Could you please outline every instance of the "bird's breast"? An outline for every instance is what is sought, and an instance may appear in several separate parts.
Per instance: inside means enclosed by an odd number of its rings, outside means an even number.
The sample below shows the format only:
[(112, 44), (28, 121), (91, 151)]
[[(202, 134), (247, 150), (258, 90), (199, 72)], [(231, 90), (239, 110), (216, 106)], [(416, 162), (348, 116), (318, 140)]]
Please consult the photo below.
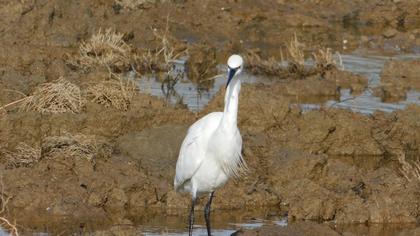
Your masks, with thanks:
[(233, 132), (215, 132), (209, 143), (207, 152), (209, 156), (219, 161), (230, 158), (230, 157), (238, 155), (241, 151), (242, 146), (241, 142), (241, 138), (239, 134), (239, 132), (235, 131)]

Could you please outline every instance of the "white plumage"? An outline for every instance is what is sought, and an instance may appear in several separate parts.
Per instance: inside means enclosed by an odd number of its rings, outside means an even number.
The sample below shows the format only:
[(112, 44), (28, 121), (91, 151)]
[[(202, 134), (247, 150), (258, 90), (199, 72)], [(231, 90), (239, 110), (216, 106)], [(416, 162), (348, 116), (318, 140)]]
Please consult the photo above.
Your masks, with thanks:
[(176, 191), (191, 193), (194, 198), (204, 193), (213, 192), (216, 188), (222, 186), (230, 176), (239, 176), (239, 168), (243, 162), (241, 155), (242, 139), (238, 129), (232, 134), (222, 129), (218, 129), (223, 116), (223, 112), (213, 112), (200, 119), (189, 128), (188, 133), (182, 144), (176, 168), (176, 175), (174, 183)]
[(197, 121), (190, 127), (181, 147), (176, 167), (176, 175), (174, 181), (175, 190), (181, 192), (190, 192), (193, 198), (190, 219), (190, 236), (192, 228), (195, 199), (199, 196), (206, 193), (211, 193), (209, 201), (206, 207), (208, 212), (205, 213), (208, 232), (210, 236), (210, 225), (208, 220), (210, 212), (211, 199), (215, 190), (224, 185), (229, 178), (233, 176), (238, 177), (242, 171), (246, 170), (246, 164), (241, 155), (242, 145), (242, 139), (237, 124), (238, 100), (241, 85), (241, 81), (237, 75), (241, 73), (243, 66), (243, 59), (238, 55), (232, 55), (228, 61), (228, 76), (227, 87), (225, 97), (225, 107), (223, 112), (214, 112), (207, 115)]

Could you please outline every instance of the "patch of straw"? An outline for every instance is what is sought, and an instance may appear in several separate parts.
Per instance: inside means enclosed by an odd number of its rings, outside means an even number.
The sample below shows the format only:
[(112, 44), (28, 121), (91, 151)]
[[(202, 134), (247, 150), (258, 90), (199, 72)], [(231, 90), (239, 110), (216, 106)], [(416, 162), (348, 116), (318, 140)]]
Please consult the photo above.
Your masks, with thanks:
[(176, 60), (183, 55), (187, 54), (187, 50), (183, 50), (179, 52), (177, 52), (176, 48), (174, 45), (173, 41), (169, 36), (169, 16), (167, 16), (167, 20), (165, 29), (162, 33), (157, 30), (153, 30), (153, 32), (156, 38), (161, 41), (161, 45), (158, 49), (156, 53), (156, 57), (163, 57), (163, 61), (165, 70), (170, 70), (173, 66), (174, 61)]
[(305, 59), (304, 57), (304, 53), (302, 48), (303, 46), (303, 44), (299, 42), (297, 37), (295, 33), (290, 42), (287, 46), (287, 50), (290, 56), (289, 61), (291, 64), (296, 66), (300, 68), (303, 68)]
[(22, 142), (17, 145), (14, 152), (6, 152), (3, 154), (5, 158), (6, 162), (6, 168), (32, 167), (30, 166), (32, 166), (40, 160), (41, 156), (41, 149), (36, 147), (32, 147), (27, 144)]
[(4, 105), (0, 106), (0, 115), (4, 115), (7, 114), (7, 110), (8, 108), (20, 103), (20, 102), (24, 101), (27, 97), (27, 95), (19, 91), (10, 89), (0, 89), (0, 92), (4, 93), (5, 92), (13, 93), (21, 95), (23, 98), (16, 100)]
[(20, 103), (24, 101), (27, 101), (25, 100), (29, 98), (27, 97), (11, 102), (0, 107), (0, 115), (4, 115), (7, 114), (7, 110), (6, 109), (10, 107)]
[(104, 31), (101, 29), (95, 34), (86, 42), (81, 43), (79, 50), (80, 54), (78, 62), (77, 62), (80, 66), (89, 68), (100, 65), (109, 66), (119, 64), (117, 63), (128, 64), (129, 62), (129, 56), (131, 49), (131, 47), (123, 41), (124, 34), (119, 33), (109, 28)]
[(176, 60), (183, 56), (187, 55), (187, 49), (181, 49), (176, 47), (175, 39), (171, 38), (169, 32), (169, 17), (168, 15), (165, 29), (161, 31), (157, 29), (151, 28), (151, 30), (158, 41), (158, 47), (152, 50), (147, 50), (137, 53), (133, 56), (136, 66), (139, 71), (146, 72), (163, 71), (173, 75), (172, 71)]
[(401, 166), (400, 169), (401, 174), (410, 182), (415, 180), (420, 181), (420, 163), (418, 160), (417, 162), (413, 161), (411, 162), (406, 160), (404, 152), (398, 156), (398, 160)]
[(90, 135), (78, 134), (74, 135), (72, 134), (66, 133), (62, 136), (55, 136), (47, 137), (44, 141), (42, 148), (43, 156), (46, 158), (67, 157), (71, 157), (76, 158), (85, 159), (94, 163), (96, 158), (103, 157), (109, 157), (112, 151), (112, 147), (108, 143), (103, 140), (99, 139), (94, 135)]
[(119, 110), (126, 111), (129, 107), (135, 94), (136, 94), (137, 88), (135, 81), (131, 79), (127, 78), (122, 78), (118, 75), (111, 73), (111, 79), (109, 80), (102, 81), (87, 88), (87, 93), (88, 97), (92, 102), (105, 105), (107, 107), (113, 107)]
[(134, 56), (134, 60), (136, 64), (137, 69), (140, 71), (145, 72), (149, 72), (157, 70), (159, 70), (159, 58), (157, 54), (156, 53), (152, 53), (152, 51), (150, 49), (146, 51), (138, 54), (135, 54)]
[(9, 196), (5, 193), (3, 181), (2, 176), (0, 176), (0, 214), (3, 214), (6, 210), (6, 209), (8, 202), (11, 198), (10, 196)]
[(319, 49), (318, 52), (313, 53), (312, 55), (313, 55), (315, 61), (315, 65), (318, 70), (323, 71), (338, 67), (337, 66), (336, 60), (335, 62), (331, 49), (332, 48), (328, 48), (326, 49)]
[(248, 51), (247, 55), (245, 57), (247, 67), (252, 73), (259, 74), (272, 75), (274, 76), (283, 75), (287, 72), (280, 62), (276, 60), (272, 57), (267, 60), (263, 59), (256, 53), (252, 51)]
[(22, 102), (20, 108), (24, 111), (37, 111), (43, 113), (63, 113), (68, 112), (75, 113), (79, 113), (82, 109), (84, 103), (81, 91), (79, 87), (71, 83), (62, 77), (54, 82), (49, 83), (45, 83), (38, 86), (32, 96), (25, 98)]

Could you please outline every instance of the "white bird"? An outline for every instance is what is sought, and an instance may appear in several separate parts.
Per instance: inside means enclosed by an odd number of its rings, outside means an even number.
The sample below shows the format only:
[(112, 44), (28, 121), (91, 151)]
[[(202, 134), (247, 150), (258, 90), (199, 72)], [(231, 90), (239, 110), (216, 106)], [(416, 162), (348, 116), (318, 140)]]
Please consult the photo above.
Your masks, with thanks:
[(179, 192), (186, 192), (192, 194), (192, 204), (189, 217), (189, 235), (192, 235), (192, 230), (194, 222), (194, 207), (197, 197), (204, 194), (209, 193), (209, 199), (205, 207), (204, 212), (208, 235), (211, 235), (210, 220), (210, 208), (214, 192), (218, 188), (224, 185), (231, 176), (237, 177), (247, 169), (246, 164), (241, 154), (242, 146), (242, 139), (237, 125), (238, 99), (241, 86), (241, 81), (238, 75), (243, 71), (243, 60), (241, 56), (237, 55), (231, 55), (228, 60), (228, 76), (225, 97), (225, 106), (223, 112), (215, 112), (208, 114), (196, 122), (190, 127), (181, 147), (176, 167), (176, 173), (174, 181), (175, 190)]

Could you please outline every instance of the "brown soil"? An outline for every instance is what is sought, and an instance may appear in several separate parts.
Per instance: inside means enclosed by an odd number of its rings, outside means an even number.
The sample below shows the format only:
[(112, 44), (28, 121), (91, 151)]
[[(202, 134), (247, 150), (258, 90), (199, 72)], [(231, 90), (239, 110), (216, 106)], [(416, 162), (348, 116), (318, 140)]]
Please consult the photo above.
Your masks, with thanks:
[(406, 98), (406, 92), (411, 89), (416, 90), (420, 90), (420, 61), (416, 60), (408, 61), (400, 61), (392, 60), (386, 62), (383, 70), (381, 76), (381, 86), (375, 92), (385, 101), (397, 101), (402, 100)]
[(273, 84), (271, 88), (277, 93), (289, 98), (295, 102), (306, 103), (304, 102), (313, 103), (321, 103), (333, 99), (338, 99), (340, 95), (340, 88), (350, 88), (352, 93), (357, 95), (366, 89), (367, 85), (367, 80), (365, 77), (348, 72), (339, 70), (335, 68), (324, 71), (323, 74), (317, 73), (304, 79), (286, 79)]
[[(412, 132), (419, 130), (418, 117), (419, 107), (413, 106), (403, 111), (387, 115), (379, 113), (372, 117), (341, 110), (326, 110), (314, 111), (302, 114), (297, 111), (289, 109), (287, 101), (279, 95), (273, 95), (269, 88), (257, 88), (249, 86), (241, 90), (241, 98), (239, 122), (246, 143), (244, 152), (251, 167), (255, 171), (238, 185), (246, 189), (253, 185), (249, 199), (251, 206), (259, 198), (268, 204), (276, 204), (281, 208), (287, 209), (289, 219), (307, 219), (328, 221), (333, 220), (338, 223), (391, 222), (416, 222), (418, 219), (419, 181), (408, 182), (401, 174), (399, 168), (398, 157), (403, 154), (407, 159), (418, 160), (419, 152), (417, 145), (420, 139), (418, 132)], [(222, 106), (221, 94), (207, 109), (213, 110), (215, 106)], [(242, 204), (248, 205), (247, 197), (241, 196)], [(268, 196), (260, 196), (263, 189)], [(226, 204), (225, 200), (218, 204)]]
[[(312, 45), (307, 54), (329, 41), (334, 49), (380, 51), (397, 40), (409, 53), (418, 46), (419, 4), (415, 1), (287, 1), (149, 1), (145, 4), (125, 6), (122, 1), (0, 1), (0, 107), (34, 93), (38, 85), (63, 77), (84, 89), (110, 75), (105, 68), (86, 70), (74, 67), (68, 60), (79, 54), (79, 44), (87, 40), (101, 28), (113, 28), (126, 35), (123, 40), (133, 48), (132, 53), (159, 48), (159, 41), (152, 29), (164, 30), (168, 19), (171, 36), (179, 48), (188, 49), (195, 63), (189, 62), (190, 76), (203, 78), (213, 76), (216, 62), (225, 62), (227, 54), (260, 47), (262, 56), (278, 58), (295, 32), (305, 44)], [(418, 223), (420, 219), (420, 180), (411, 173), (402, 173), (401, 157), (409, 163), (419, 161), (420, 126), (418, 116), (420, 108), (415, 106), (389, 114), (379, 113), (367, 116), (343, 110), (325, 109), (303, 113), (298, 109), (291, 107), (290, 103), (315, 97), (322, 100), (338, 97), (337, 88), (351, 88), (356, 94), (366, 88), (366, 78), (334, 69), (304, 79), (276, 81), (271, 85), (245, 85), (241, 93), (239, 124), (244, 141), (244, 155), (250, 167), (249, 175), (238, 181), (231, 181), (216, 193), (214, 209), (243, 209), (270, 207), (291, 220), (312, 220), (341, 223)], [(33, 229), (50, 221), (52, 232), (70, 234), (74, 229), (57, 227), (68, 221), (76, 225), (103, 222), (104, 231), (112, 232), (111, 224), (124, 224), (132, 211), (146, 218), (145, 209), (152, 209), (160, 214), (179, 215), (188, 207), (189, 197), (176, 194), (173, 189), (173, 177), (179, 146), (189, 125), (208, 112), (223, 109), (223, 90), (198, 116), (184, 108), (172, 108), (158, 98), (136, 93), (123, 110), (86, 100), (78, 113), (45, 114), (34, 111), (20, 111), (17, 104), (0, 111), (0, 175), (4, 189), (0, 197), (10, 197), (5, 215), (17, 223), (21, 229)], [(418, 62), (389, 62), (384, 71), (384, 83), (393, 86), (418, 89)], [(312, 231), (324, 235), (337, 235), (337, 230), (325, 225), (298, 223), (284, 229), (286, 235), (303, 235)], [(243, 234), (266, 235), (277, 232), (278, 228), (267, 227)], [(130, 70), (131, 55), (124, 65), (111, 68), (115, 71)], [(358, 37), (348, 31), (359, 31)]]
[[(418, 160), (420, 137), (418, 119), (419, 107), (413, 106), (403, 111), (386, 115), (381, 113), (372, 117), (341, 110), (323, 110), (304, 113), (289, 108), (287, 100), (274, 92), (267, 86), (244, 86), (241, 96), (239, 123), (244, 139), (244, 154), (251, 170), (247, 176), (239, 181), (232, 181), (218, 191), (213, 205), (218, 209), (240, 209), (252, 207), (276, 207), (281, 211), (287, 212), (289, 220), (307, 219), (343, 223), (416, 223), (419, 216), (419, 180), (407, 180), (401, 172), (398, 156), (403, 155), (409, 160)], [(3, 147), (19, 157), (19, 152), (13, 151), (17, 144), (23, 142), (35, 148), (41, 148), (41, 158), (28, 167), (7, 165), (7, 155), (2, 155), (2, 170), (5, 193), (12, 198), (7, 207), (15, 213), (16, 219), (24, 221), (29, 212), (42, 212), (54, 215), (71, 215), (82, 221), (90, 217), (117, 218), (131, 211), (141, 211), (145, 207), (164, 207), (165, 211), (187, 207), (190, 199), (174, 193), (172, 184), (178, 148), (188, 125), (196, 118), (188, 111), (169, 108), (161, 109), (164, 104), (149, 96), (142, 96), (128, 112), (122, 112), (91, 104), (83, 114), (41, 115), (34, 113), (15, 113), (1, 116)], [(216, 110), (222, 106), (222, 92), (207, 109)], [(87, 135), (74, 138), (79, 133)]]

